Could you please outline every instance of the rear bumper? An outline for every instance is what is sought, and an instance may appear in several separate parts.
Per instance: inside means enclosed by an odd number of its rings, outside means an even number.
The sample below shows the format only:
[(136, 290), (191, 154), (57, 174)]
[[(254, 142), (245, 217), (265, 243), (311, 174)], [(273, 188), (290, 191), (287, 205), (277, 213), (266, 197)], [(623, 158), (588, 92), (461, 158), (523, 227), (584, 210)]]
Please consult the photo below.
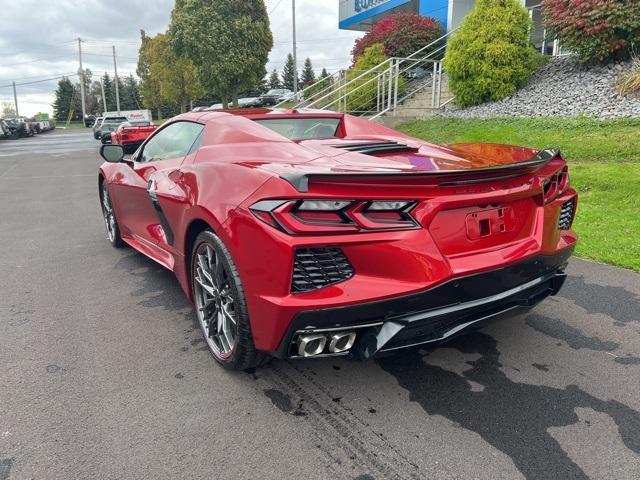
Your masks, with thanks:
[(430, 289), (419, 293), (380, 301), (327, 309), (310, 310), (298, 313), (291, 323), (275, 355), (281, 358), (296, 358), (298, 339), (302, 335), (350, 330), (357, 333), (355, 344), (351, 350), (342, 354), (362, 359), (369, 358), (377, 354), (445, 340), (487, 319), (508, 314), (514, 314), (532, 307), (547, 297), (558, 292), (565, 280), (564, 269), (573, 250), (573, 245), (552, 255), (542, 255), (502, 268), (454, 279)]

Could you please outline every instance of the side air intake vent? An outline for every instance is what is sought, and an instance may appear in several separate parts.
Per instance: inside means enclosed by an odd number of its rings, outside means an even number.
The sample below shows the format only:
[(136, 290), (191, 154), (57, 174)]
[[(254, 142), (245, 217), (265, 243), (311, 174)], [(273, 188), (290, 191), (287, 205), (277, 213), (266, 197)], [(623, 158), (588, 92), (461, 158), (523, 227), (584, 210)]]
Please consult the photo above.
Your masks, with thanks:
[(347, 280), (354, 275), (354, 269), (340, 248), (303, 248), (296, 251), (291, 291), (294, 293), (300, 293), (312, 291)]
[(567, 230), (571, 228), (573, 222), (575, 210), (575, 204), (573, 198), (562, 205), (558, 223), (558, 228), (562, 230)]
[(418, 148), (411, 147), (405, 144), (394, 142), (358, 142), (360, 143), (344, 144), (340, 144), (330, 145), (333, 147), (359, 153), (372, 155), (378, 153), (414, 152), (418, 152)]

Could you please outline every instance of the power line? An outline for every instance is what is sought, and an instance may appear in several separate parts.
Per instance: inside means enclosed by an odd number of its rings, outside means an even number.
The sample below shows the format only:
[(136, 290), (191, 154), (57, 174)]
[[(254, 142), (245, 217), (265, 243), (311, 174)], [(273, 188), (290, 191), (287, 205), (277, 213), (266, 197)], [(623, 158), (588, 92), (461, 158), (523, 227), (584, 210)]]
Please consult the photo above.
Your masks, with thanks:
[[(59, 74), (53, 74), (57, 76), (26, 82), (16, 83), (16, 86), (28, 85), (47, 82), (49, 81), (61, 79), (65, 77), (74, 77), (78, 76), (78, 72), (69, 72), (71, 73)], [(135, 72), (127, 71), (119, 71), (120, 74), (126, 74), (126, 76), (133, 75), (135, 74)], [(4, 85), (0, 85), (0, 88), (12, 87), (12, 82)], [(95, 77), (101, 77), (101, 75), (97, 76)], [(28, 76), (23, 78), (29, 78)], [(6, 79), (2, 81), (7, 81)], [(119, 75), (120, 77), (123, 75)]]
[[(329, 38), (320, 39), (306, 40), (298, 40), (297, 43), (324, 43), (334, 41), (345, 41), (343, 40), (351, 41), (355, 41), (355, 38), (347, 37), (343, 37), (335, 38), (337, 37), (333, 37)], [(274, 42), (274, 45), (283, 44), (289, 44), (292, 42), (288, 41), (280, 41), (278, 42)]]
[[(19, 83), (15, 83), (15, 87), (16, 86), (19, 86), (28, 85), (47, 82), (49, 81), (61, 79), (65, 77), (79, 76), (77, 75), (79, 74), (75, 73), (74, 74), (68, 75), (64, 75), (35, 81)], [(13, 87), (14, 85), (13, 83), (5, 85), (0, 85), (0, 88)]]
[[(0, 79), (0, 82), (17, 81), (35, 79), (39, 79), (46, 75), (39, 74), (41, 75), (33, 75), (25, 77), (6, 79)], [(75, 72), (70, 72), (66, 73), (51, 73), (47, 76), (51, 75), (56, 76), (67, 76), (77, 73)]]
[(271, 15), (278, 7), (282, 2), (284, 0), (279, 0), (275, 6), (271, 8), (268, 12), (268, 15)]
[(9, 53), (4, 53), (0, 54), (0, 57), (6, 57), (17, 56), (23, 54), (30, 54), (34, 52), (51, 52), (52, 49), (57, 50), (61, 48), (57, 45), (64, 45), (77, 42), (73, 40), (69, 42), (65, 42), (58, 44), (52, 44), (45, 48), (38, 48), (27, 51), (21, 51)]
[(53, 59), (61, 58), (69, 56), (73, 54), (67, 54), (63, 55), (58, 56), (39, 59), (35, 59), (11, 64), (4, 64), (0, 65), (0, 67), (8, 67), (26, 64), (33, 63), (41, 61), (47, 61)]

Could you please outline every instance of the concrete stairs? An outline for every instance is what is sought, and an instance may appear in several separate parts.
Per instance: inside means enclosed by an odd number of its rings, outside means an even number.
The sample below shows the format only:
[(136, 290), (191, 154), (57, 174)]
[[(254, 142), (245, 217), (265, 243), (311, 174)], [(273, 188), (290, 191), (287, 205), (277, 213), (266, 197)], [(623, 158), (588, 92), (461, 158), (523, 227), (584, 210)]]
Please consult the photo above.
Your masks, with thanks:
[[(392, 128), (399, 124), (421, 118), (429, 117), (442, 110), (432, 106), (432, 84), (430, 83), (423, 85), (421, 89), (399, 104), (395, 112), (388, 112), (377, 119), (378, 122)], [(443, 75), (442, 82), (442, 87), (440, 97), (440, 105), (450, 100), (453, 96), (448, 87), (447, 75)]]

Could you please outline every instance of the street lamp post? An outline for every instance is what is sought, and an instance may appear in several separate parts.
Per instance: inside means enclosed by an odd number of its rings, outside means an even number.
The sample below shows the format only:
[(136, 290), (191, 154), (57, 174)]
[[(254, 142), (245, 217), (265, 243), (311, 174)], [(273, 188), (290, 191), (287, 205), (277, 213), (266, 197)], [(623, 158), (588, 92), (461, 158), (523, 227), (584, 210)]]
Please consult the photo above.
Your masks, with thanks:
[(298, 88), (297, 65), (296, 39), (296, 17), (295, 4), (295, 0), (292, 0), (292, 18), (293, 40), (293, 54), (294, 74), (293, 83), (294, 95), (294, 99), (297, 98)]

